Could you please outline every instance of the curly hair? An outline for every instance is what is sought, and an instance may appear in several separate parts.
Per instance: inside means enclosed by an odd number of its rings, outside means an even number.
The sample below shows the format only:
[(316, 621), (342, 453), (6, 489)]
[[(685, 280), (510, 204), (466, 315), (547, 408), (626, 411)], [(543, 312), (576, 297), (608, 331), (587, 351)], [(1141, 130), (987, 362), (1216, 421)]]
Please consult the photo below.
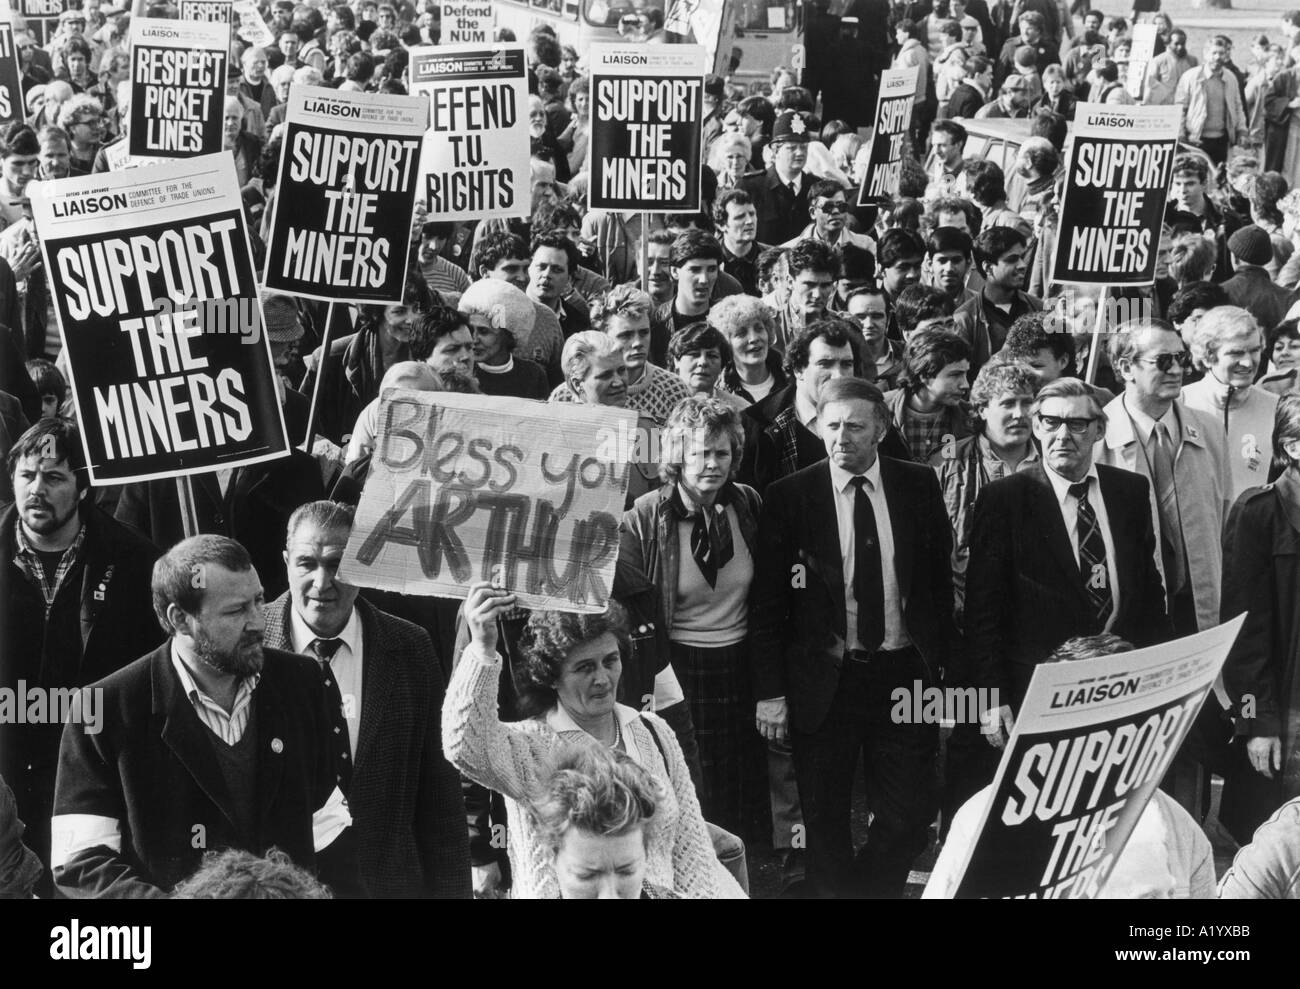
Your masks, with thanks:
[(797, 242), (788, 255), (789, 273), (793, 277), (804, 271), (828, 273), (835, 279), (839, 278), (841, 267), (839, 253), (834, 247), (817, 240), (807, 238)]
[(608, 332), (610, 318), (617, 316), (635, 319), (649, 316), (653, 305), (651, 297), (633, 284), (629, 283), (616, 286), (591, 301), (590, 306), (589, 319), (592, 327), (602, 332)]
[(824, 339), (828, 345), (835, 347), (850, 346), (854, 360), (855, 374), (860, 373), (862, 339), (859, 327), (847, 319), (833, 317), (816, 321), (808, 325), (792, 339), (787, 347), (783, 367), (790, 376), (807, 368), (809, 362), (811, 345), (817, 339)]
[(1016, 360), (995, 358), (981, 368), (970, 390), (970, 401), (973, 408), (977, 410), (987, 407), (1001, 395), (1009, 393), (1035, 396), (1038, 388), (1038, 379), (1032, 368)]
[(627, 614), (618, 602), (610, 600), (606, 611), (598, 613), (581, 613), (539, 610), (531, 612), (520, 643), (522, 662), (516, 669), (515, 681), (519, 699), (519, 711), (526, 718), (546, 713), (558, 703), (558, 696), (555, 688), (570, 650), (576, 646), (611, 633), (617, 642), (621, 660), (626, 661), (631, 654), (631, 642)]
[(741, 463), (745, 436), (740, 414), (733, 408), (713, 398), (702, 396), (692, 396), (679, 402), (669, 414), (664, 427), (664, 440), (658, 474), (666, 483), (677, 483), (681, 478), (686, 452), (686, 439), (689, 434), (706, 441), (710, 436), (725, 436), (730, 442), (732, 456), (730, 478), (734, 479)]
[(714, 304), (707, 315), (708, 323), (720, 331), (727, 340), (756, 323), (760, 323), (767, 334), (769, 343), (775, 338), (777, 313), (772, 307), (757, 297), (743, 294), (738, 294), (726, 297)]
[(471, 330), (467, 314), (447, 306), (437, 305), (430, 308), (410, 330), (409, 349), (412, 360), (426, 361), (431, 355), (439, 340), (461, 329)]
[(579, 743), (560, 750), (529, 801), (527, 815), (541, 844), (554, 855), (558, 852), (570, 827), (601, 837), (618, 837), (640, 828), (645, 839), (663, 794), (663, 788), (651, 773), (625, 754), (597, 743)]
[(264, 900), (301, 899), (331, 899), (333, 894), (326, 886), (320, 883), (306, 870), (294, 864), (286, 853), (273, 847), (262, 858), (243, 850), (231, 848), (220, 852), (206, 852), (198, 870), (175, 887), (172, 894), (173, 899), (251, 899)]

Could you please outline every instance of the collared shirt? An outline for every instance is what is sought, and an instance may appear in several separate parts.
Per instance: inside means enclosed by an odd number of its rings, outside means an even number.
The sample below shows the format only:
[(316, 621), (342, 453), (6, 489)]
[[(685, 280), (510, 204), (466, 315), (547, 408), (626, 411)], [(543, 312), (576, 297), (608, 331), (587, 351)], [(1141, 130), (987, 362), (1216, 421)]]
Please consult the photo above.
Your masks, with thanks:
[(1124, 408), (1131, 418), (1143, 446), (1149, 448), (1153, 431), (1157, 423), (1163, 424), (1171, 442), (1176, 450), (1181, 443), (1181, 427), (1173, 402), (1158, 421), (1129, 403), (1126, 396), (1121, 396)]
[[(1115, 548), (1111, 534), (1105, 502), (1100, 490), (1097, 467), (1093, 463), (1086, 477), (1088, 485), (1088, 499), (1097, 519), (1107, 557), (1107, 567), (1113, 605), (1105, 630), (1109, 631), (1119, 613), (1121, 589), (1118, 582)], [(1067, 533), (1076, 561), (1079, 557), (1078, 499), (1068, 493), (1073, 482), (1055, 472), (1051, 467), (1044, 463), (1045, 472), (1051, 484), (1065, 523)]]
[(186, 663), (180, 656), (174, 638), (171, 642), (171, 659), (183, 689), (200, 721), (228, 746), (234, 746), (241, 740), (249, 720), (254, 692), (260, 680), (260, 673), (243, 677), (239, 680), (232, 709), (229, 713), (199, 686)]
[[(629, 728), (640, 716), (638, 711), (620, 703), (615, 703), (615, 711), (620, 729), (622, 750), (634, 761), (647, 768), (648, 753), (641, 753)], [(559, 735), (570, 741), (581, 741), (594, 737), (580, 727), (565, 708), (558, 703), (546, 714), (546, 720), (549, 727)]]
[(27, 539), (20, 519), (15, 519), (15, 563), (30, 581), (40, 587), (43, 595), (47, 617), (60, 588), (76, 565), (85, 537), (85, 524), (81, 524), (73, 541), (63, 553), (53, 575), (47, 573), (43, 560)]
[[(901, 597), (897, 578), (891, 520), (881, 478), (880, 461), (878, 457), (863, 475), (867, 482), (864, 487), (874, 511), (882, 565), (885, 627), (880, 649), (897, 650), (911, 643), (903, 621), (905, 602)], [(853, 526), (856, 491), (851, 482), (855, 475), (830, 462), (832, 487), (834, 491), (845, 591), (846, 615), (846, 644), (851, 650), (864, 648), (857, 635), (858, 605), (853, 593), (855, 569), (855, 537)]]
[[(344, 716), (347, 724), (350, 746), (354, 759), (357, 751), (362, 702), (364, 649), (362, 627), (355, 605), (348, 621), (337, 637), (343, 642), (328, 663), (329, 670), (337, 681), (342, 699)], [(319, 636), (309, 628), (296, 609), (290, 607), (290, 639), (295, 652), (315, 658), (309, 647)]]

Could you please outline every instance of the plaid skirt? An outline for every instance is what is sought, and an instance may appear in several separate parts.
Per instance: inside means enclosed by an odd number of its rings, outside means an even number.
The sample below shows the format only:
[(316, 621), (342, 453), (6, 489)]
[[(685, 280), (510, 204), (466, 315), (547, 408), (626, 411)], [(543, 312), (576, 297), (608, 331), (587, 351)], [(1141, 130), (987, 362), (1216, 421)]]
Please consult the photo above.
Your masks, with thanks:
[(699, 795), (704, 819), (750, 841), (770, 830), (763, 742), (755, 727), (754, 702), (748, 673), (749, 657), (747, 641), (721, 647), (698, 647), (676, 642), (671, 643), (672, 663), (690, 708), (699, 751), (703, 780)]

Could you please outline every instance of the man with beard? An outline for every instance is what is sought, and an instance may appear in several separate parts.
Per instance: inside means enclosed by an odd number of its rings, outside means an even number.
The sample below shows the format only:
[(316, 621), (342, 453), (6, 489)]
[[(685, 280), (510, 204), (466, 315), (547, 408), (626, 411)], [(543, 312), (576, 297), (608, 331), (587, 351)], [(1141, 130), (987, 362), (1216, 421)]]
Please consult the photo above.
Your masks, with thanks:
[(84, 691), (83, 698), (102, 697), (100, 729), (92, 735), (72, 720), (64, 728), (54, 804), (52, 868), (58, 888), (71, 897), (159, 898), (198, 868), (205, 851), (238, 848), (260, 856), (275, 846), (304, 868), (316, 869), (317, 854), (330, 846), (351, 823), (335, 772), (333, 729), (320, 670), (311, 658), (264, 648), (263, 588), (244, 546), (224, 536), (201, 535), (177, 543), (154, 567), (151, 587), (154, 613), (170, 641)]
[[(158, 549), (93, 506), (79, 432), (70, 420), (49, 417), (21, 434), (8, 453), (7, 466), (15, 501), (0, 517), (0, 690), (72, 691), (116, 671), (162, 638), (150, 619), (149, 577)], [(46, 865), (39, 893), (51, 894), (49, 829), (63, 712), (48, 708), (42, 724), (0, 717), (0, 775), (15, 789), (19, 817), (28, 824), (27, 842)]]

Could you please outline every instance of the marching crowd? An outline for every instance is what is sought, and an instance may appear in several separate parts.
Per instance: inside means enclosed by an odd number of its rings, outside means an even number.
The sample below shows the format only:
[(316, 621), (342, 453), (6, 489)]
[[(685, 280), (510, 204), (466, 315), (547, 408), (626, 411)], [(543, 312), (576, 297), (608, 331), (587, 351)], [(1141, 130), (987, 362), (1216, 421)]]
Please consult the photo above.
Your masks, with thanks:
[[(1055, 0), (855, 0), (837, 17), (819, 0), (807, 9), (808, 69), (751, 85), (707, 77), (702, 211), (681, 216), (587, 210), (590, 93), (581, 55), (541, 27), (528, 36), (531, 214), (514, 221), (425, 222), (418, 208), (402, 303), (335, 309), (325, 353), (327, 306), (264, 291), (261, 306), (290, 440), (301, 443), (316, 394), (314, 441), (279, 460), (192, 477), (198, 536), (187, 536), (174, 479), (91, 488), (51, 297), (24, 191), (28, 182), (108, 170), (129, 123), (125, 10), (92, 0), (64, 13), (46, 45), (17, 32), (29, 119), (0, 136), (0, 580), (0, 688), (21, 699), (0, 718), (0, 896), (745, 897), (758, 848), (775, 851), (788, 895), (901, 897), (918, 857), (944, 843), (927, 895), (947, 895), (1036, 665), (1154, 645), (1248, 614), (1222, 676), (1106, 888), (1114, 896), (1300, 896), (1300, 634), (1300, 190), (1300, 11), (1283, 15), (1277, 39), (1255, 38), (1244, 71), (1224, 34), (1190, 54), (1186, 34), (1145, 0), (1131, 13), (1158, 26), (1155, 57), (1128, 87), (1132, 20)], [(640, 435), (663, 438), (631, 462), (611, 604), (599, 615), (529, 610), (506, 588), (475, 581), (461, 601), (358, 589), (336, 578), (380, 432), (380, 395), (394, 387), (634, 409)], [(362, 0), (334, 5), (261, 3), (275, 46), (233, 44), (225, 125), (259, 259), (273, 202), (287, 95), (296, 84), (403, 94), (408, 47), (438, 40), (437, 4)], [(1070, 127), (1079, 101), (1185, 106), (1154, 287), (1108, 294), (1052, 284), (1050, 270)], [(857, 205), (880, 70), (918, 66), (910, 145), (896, 197)], [(980, 687), (998, 702), (954, 726), (895, 717), (898, 690)], [(1011, 166), (966, 154), (969, 118), (1028, 118)], [(1205, 832), (1213, 777), (1224, 779), (1217, 817), (1243, 850), (1217, 882)], [(633, 0), (622, 20), (634, 40), (663, 41), (661, 5)], [(21, 717), (23, 695), (75, 696), (60, 717)], [(855, 790), (871, 821), (854, 829)]]

